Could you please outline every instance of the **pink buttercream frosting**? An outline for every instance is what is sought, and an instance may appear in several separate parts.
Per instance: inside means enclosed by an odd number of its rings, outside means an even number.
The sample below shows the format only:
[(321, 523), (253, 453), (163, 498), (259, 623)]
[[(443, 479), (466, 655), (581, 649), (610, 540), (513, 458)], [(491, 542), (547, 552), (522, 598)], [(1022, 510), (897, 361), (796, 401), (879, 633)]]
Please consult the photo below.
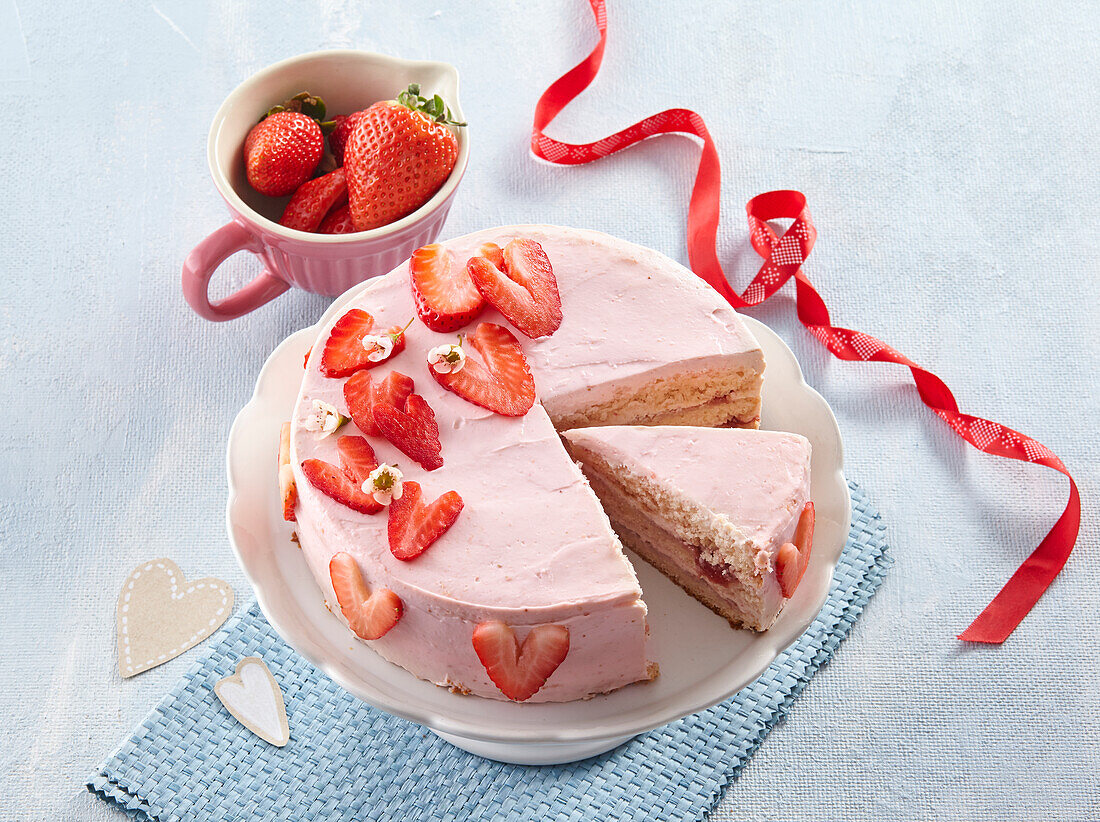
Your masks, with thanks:
[[(400, 465), (406, 479), (421, 483), (426, 501), (454, 489), (466, 505), (453, 527), (416, 560), (400, 562), (388, 551), (386, 512), (363, 516), (313, 489), (300, 470), (302, 460), (316, 457), (338, 465), (338, 436), (361, 433), (351, 422), (326, 439), (305, 428), (317, 398), (347, 413), (342, 379), (325, 378), (318, 366), (332, 323), (322, 328), (309, 359), (292, 422), (292, 457), (299, 498), (296, 512), (302, 549), (331, 609), (339, 615), (328, 574), (328, 562), (337, 551), (352, 554), (369, 586), (391, 588), (404, 601), (404, 617), (385, 637), (369, 643), (379, 654), (422, 678), (487, 697), (502, 699), (473, 651), (471, 636), (477, 623), (496, 618), (513, 626), (522, 641), (529, 626), (555, 622), (571, 629), (568, 656), (531, 701), (568, 701), (617, 688), (647, 677), (645, 608), (637, 580), (594, 494), (565, 451), (546, 411), (565, 414), (662, 375), (741, 366), (763, 369), (763, 357), (752, 335), (720, 296), (679, 265), (652, 251), (595, 232), (545, 226), (511, 226), (483, 231), (445, 243), (461, 264), (483, 243), (528, 236), (544, 245), (558, 280), (565, 319), (554, 336), (533, 341), (517, 334), (534, 374), (539, 402), (524, 418), (505, 418), (473, 405), (440, 387), (428, 372), (427, 351), (456, 340), (457, 334), (435, 334), (417, 320), (409, 327), (407, 349), (373, 371), (378, 379), (393, 369), (410, 376), (437, 416), (444, 467), (427, 473), (381, 438), (369, 438), (380, 462)], [(406, 263), (387, 275), (362, 285), (347, 305), (369, 311), (379, 329), (404, 325), (415, 313)], [(510, 324), (490, 308), (478, 320)]]

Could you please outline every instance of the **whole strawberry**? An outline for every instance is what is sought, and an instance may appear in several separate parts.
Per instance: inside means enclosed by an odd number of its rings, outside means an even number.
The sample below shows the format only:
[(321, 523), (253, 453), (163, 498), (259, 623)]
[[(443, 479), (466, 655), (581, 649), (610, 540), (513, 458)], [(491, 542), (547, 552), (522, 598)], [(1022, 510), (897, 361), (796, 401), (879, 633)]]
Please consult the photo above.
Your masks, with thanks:
[(266, 117), (251, 130), (245, 139), (244, 154), (248, 181), (255, 190), (268, 196), (283, 196), (293, 193), (312, 175), (322, 157), (324, 146), (324, 136), (317, 121), (301, 112), (281, 111)]
[(458, 155), (458, 139), (450, 126), (466, 125), (455, 121), (439, 95), (429, 99), (420, 96), (418, 85), (413, 84), (395, 100), (376, 103), (360, 113), (345, 148), (344, 164), (347, 180), (351, 216), (357, 230), (367, 230), (391, 223), (416, 210), (436, 193), (453, 170)]
[(358, 111), (348, 115), (337, 115), (333, 117), (334, 127), (328, 135), (328, 144), (337, 164), (342, 167), (344, 161), (346, 144), (356, 124), (365, 111)]

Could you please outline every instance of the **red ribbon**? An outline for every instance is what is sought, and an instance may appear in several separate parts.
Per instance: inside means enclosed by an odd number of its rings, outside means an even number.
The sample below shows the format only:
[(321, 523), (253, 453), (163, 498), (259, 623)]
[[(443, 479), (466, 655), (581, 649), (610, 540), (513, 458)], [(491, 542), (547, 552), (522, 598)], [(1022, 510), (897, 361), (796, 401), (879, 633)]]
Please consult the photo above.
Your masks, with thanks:
[[(798, 319), (833, 355), (843, 360), (897, 363), (909, 368), (922, 401), (973, 447), (996, 456), (1044, 465), (1062, 473), (1070, 480), (1069, 502), (1056, 524), (995, 597), (959, 638), (968, 641), (994, 644), (1004, 642), (1063, 568), (1076, 542), (1080, 523), (1080, 497), (1076, 484), (1061, 460), (1042, 444), (1001, 424), (959, 412), (956, 400), (942, 380), (881, 341), (860, 332), (833, 326), (824, 302), (801, 268), (817, 237), (803, 194), (796, 191), (773, 191), (755, 197), (746, 205), (752, 245), (765, 262), (741, 296), (731, 288), (717, 258), (716, 241), (720, 203), (720, 164), (716, 146), (699, 114), (686, 109), (668, 109), (600, 140), (584, 144), (570, 144), (547, 137), (543, 129), (597, 77), (607, 39), (605, 0), (588, 0), (599, 32), (599, 41), (588, 57), (552, 84), (540, 98), (535, 110), (531, 149), (536, 156), (556, 164), (582, 164), (610, 155), (651, 136), (667, 133), (690, 134), (702, 139), (703, 147), (689, 205), (687, 228), (690, 267), (738, 309), (761, 304), (793, 277), (796, 282), (796, 303)], [(766, 221), (778, 219), (794, 220), (780, 237)]]

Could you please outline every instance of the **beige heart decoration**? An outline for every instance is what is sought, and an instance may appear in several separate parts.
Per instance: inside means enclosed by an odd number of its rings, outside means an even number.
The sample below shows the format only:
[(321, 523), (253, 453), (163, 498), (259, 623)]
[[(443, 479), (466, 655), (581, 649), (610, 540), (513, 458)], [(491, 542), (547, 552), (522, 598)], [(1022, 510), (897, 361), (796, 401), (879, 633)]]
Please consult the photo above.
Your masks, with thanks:
[(234, 675), (219, 680), (214, 686), (215, 694), (232, 716), (248, 729), (266, 741), (278, 747), (284, 747), (289, 740), (289, 726), (281, 689), (261, 657), (250, 656), (239, 661)]
[(188, 582), (175, 562), (162, 558), (143, 563), (131, 573), (120, 592), (116, 608), (119, 671), (123, 678), (130, 677), (170, 660), (207, 638), (228, 618), (233, 606), (233, 591), (226, 582), (210, 577)]

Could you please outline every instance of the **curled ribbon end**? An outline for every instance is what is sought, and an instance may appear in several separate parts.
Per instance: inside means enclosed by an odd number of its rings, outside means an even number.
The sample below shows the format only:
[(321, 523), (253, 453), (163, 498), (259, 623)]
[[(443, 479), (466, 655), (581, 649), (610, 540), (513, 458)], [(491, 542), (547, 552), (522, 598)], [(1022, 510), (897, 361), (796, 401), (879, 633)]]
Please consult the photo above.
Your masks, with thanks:
[(983, 635), (977, 632), (972, 632), (969, 628), (955, 637), (962, 642), (991, 645), (997, 645), (1002, 644), (1007, 637), (996, 638)]

